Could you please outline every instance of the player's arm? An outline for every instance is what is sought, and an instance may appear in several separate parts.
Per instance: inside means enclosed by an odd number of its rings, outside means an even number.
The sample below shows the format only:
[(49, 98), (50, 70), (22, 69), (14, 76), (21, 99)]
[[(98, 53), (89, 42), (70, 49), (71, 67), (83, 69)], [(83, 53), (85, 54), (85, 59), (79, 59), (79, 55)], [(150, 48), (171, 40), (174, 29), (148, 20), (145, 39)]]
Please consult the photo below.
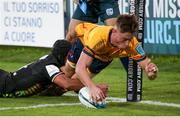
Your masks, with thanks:
[(85, 86), (89, 87), (90, 91), (90, 94), (93, 101), (94, 99), (95, 103), (96, 101), (105, 99), (105, 95), (106, 96), (100, 88), (96, 86), (96, 85), (91, 79), (89, 75), (87, 70), (88, 66), (92, 63), (93, 59), (92, 57), (83, 52), (82, 52), (76, 66), (76, 71), (75, 69), (77, 76), (78, 74), (78, 77)]
[(131, 50), (132, 48), (131, 52), (133, 56), (130, 57), (135, 60), (145, 71), (147, 75), (150, 80), (154, 80), (157, 76), (157, 72), (158, 70), (157, 66), (153, 63), (152, 63), (150, 58), (146, 57), (146, 55), (144, 51), (144, 50), (141, 45), (137, 40), (135, 37), (131, 40), (130, 45), (131, 43)]
[(154, 80), (157, 76), (158, 68), (156, 65), (157, 64), (152, 63), (151, 60), (151, 58), (150, 60), (147, 56), (144, 60), (138, 62), (138, 63), (145, 71), (147, 75), (150, 80)]
[(74, 91), (79, 91), (84, 85), (77, 79), (71, 79), (66, 77), (65, 74), (60, 74), (58, 75), (54, 78), (53, 83), (54, 83), (60, 87), (65, 89), (65, 90), (69, 91), (73, 90)]

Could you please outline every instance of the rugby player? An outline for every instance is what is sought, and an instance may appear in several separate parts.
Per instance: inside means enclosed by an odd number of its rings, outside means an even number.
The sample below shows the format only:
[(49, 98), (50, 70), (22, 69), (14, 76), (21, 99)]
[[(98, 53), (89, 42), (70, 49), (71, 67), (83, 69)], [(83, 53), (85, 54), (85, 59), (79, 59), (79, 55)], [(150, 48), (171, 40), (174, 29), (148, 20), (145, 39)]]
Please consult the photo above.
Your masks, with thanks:
[(74, 2), (78, 4), (74, 12), (71, 20), (69, 26), (68, 32), (66, 36), (66, 39), (70, 41), (73, 41), (76, 36), (75, 31), (75, 27), (80, 23), (85, 22), (98, 23), (98, 18), (107, 25), (115, 25), (117, 18), (117, 17), (120, 13), (119, 11), (118, 0), (74, 0)]
[[(116, 24), (117, 18), (119, 15), (120, 14), (119, 9), (118, 0), (74, 0), (75, 3), (77, 3), (77, 6), (74, 12), (71, 20), (69, 25), (68, 32), (66, 36), (66, 39), (71, 42), (75, 42), (74, 41), (76, 37), (75, 28), (78, 24), (85, 22), (96, 23), (98, 23), (98, 19), (99, 19), (104, 23), (107, 25), (113, 26)], [(128, 65), (128, 58), (126, 57), (121, 57), (120, 59), (126, 71), (127, 71)]]
[[(70, 42), (63, 40), (57, 40), (54, 44), (51, 53), (42, 57), (38, 60), (34, 62), (24, 66), (16, 71), (11, 73), (8, 72), (1, 69), (0, 70), (0, 96), (3, 97), (25, 97), (37, 94), (40, 92), (43, 92), (42, 95), (60, 95), (69, 90), (79, 91), (78, 90), (84, 85), (77, 79), (70, 79), (66, 77), (65, 77), (64, 73), (59, 70), (59, 68), (65, 64), (65, 60), (68, 52), (70, 50), (71, 46)], [(46, 92), (47, 88), (52, 93), (50, 94), (47, 90)]]
[(102, 90), (96, 86), (94, 82), (91, 79), (94, 75), (98, 73), (112, 62), (113, 58), (120, 57), (129, 57), (136, 61), (145, 71), (147, 75), (150, 80), (154, 80), (156, 78), (158, 69), (156, 65), (155, 64), (151, 62), (150, 58), (147, 57), (141, 45), (137, 40), (138, 39), (134, 36), (137, 31), (138, 25), (137, 18), (133, 15), (120, 15), (118, 18), (115, 26), (100, 26), (95, 24), (89, 23), (80, 23), (76, 28), (76, 36), (78, 37), (72, 47), (68, 54), (68, 58), (64, 68), (62, 66), (62, 70), (68, 78), (69, 77), (79, 78), (84, 85), (90, 88), (90, 93), (91, 97), (94, 101), (101, 100), (105, 98), (105, 96)]

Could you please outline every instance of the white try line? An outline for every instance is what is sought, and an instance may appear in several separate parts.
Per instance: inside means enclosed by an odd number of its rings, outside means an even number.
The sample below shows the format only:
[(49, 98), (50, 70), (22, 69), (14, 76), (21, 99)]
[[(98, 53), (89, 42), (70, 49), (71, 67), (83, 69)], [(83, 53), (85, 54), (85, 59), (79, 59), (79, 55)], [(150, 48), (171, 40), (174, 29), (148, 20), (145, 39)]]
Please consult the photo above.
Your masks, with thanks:
[[(27, 109), (40, 108), (45, 107), (49, 107), (64, 106), (69, 106), (82, 105), (79, 103), (60, 103), (58, 104), (41, 104), (29, 106), (21, 107), (2, 107), (1, 106), (0, 111), (7, 110), (14, 110)], [(136, 102), (137, 103), (147, 104), (151, 105), (166, 106), (171, 107), (180, 108), (180, 104), (170, 103), (165, 103), (157, 101), (152, 101), (146, 100), (148, 101), (144, 101)], [(107, 103), (114, 102), (127, 102), (125, 98), (109, 97), (107, 99)], [(67, 96), (76, 96), (78, 95), (72, 94), (64, 94)]]
[(46, 107), (50, 107), (63, 106), (69, 106), (82, 105), (79, 103), (60, 103), (58, 104), (41, 104), (29, 106), (23, 107), (6, 107), (0, 108), (0, 111), (7, 110), (14, 110), (27, 109), (39, 108)]
[[(152, 101), (149, 100), (145, 101), (135, 102), (138, 103), (147, 104), (152, 105), (165, 106), (173, 107), (180, 108), (180, 104), (172, 103), (166, 103), (158, 101)], [(108, 99), (107, 97), (107, 102), (127, 102), (125, 98), (121, 98), (109, 97)]]

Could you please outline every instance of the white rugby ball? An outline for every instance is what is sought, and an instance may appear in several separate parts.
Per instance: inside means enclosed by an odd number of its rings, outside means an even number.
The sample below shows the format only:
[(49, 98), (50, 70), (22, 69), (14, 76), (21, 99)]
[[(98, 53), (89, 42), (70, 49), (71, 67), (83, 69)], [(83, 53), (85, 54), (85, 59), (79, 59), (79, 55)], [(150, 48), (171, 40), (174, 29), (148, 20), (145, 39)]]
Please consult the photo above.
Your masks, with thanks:
[(81, 88), (78, 94), (79, 99), (81, 103), (87, 107), (99, 109), (101, 108), (105, 108), (106, 107), (106, 103), (105, 100), (97, 102), (98, 103), (93, 102), (91, 98), (90, 99), (89, 91), (88, 87), (84, 87), (82, 88)]

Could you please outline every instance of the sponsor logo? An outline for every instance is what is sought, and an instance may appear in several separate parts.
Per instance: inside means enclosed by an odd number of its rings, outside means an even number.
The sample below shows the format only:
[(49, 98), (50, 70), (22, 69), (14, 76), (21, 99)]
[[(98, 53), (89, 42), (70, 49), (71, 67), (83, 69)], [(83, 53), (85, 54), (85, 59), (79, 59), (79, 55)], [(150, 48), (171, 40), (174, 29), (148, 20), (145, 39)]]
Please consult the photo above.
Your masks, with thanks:
[(106, 9), (106, 14), (109, 16), (113, 15), (114, 11), (113, 13), (113, 8), (110, 8)]
[(136, 47), (136, 51), (141, 55), (144, 56), (145, 54), (145, 53), (141, 45), (140, 44)]

